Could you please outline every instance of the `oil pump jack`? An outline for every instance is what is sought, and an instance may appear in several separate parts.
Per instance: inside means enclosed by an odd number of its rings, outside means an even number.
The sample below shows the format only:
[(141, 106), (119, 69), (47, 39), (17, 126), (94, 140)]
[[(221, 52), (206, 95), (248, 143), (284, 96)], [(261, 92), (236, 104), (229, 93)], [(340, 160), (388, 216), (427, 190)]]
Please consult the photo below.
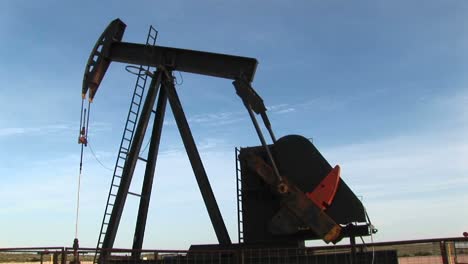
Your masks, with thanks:
[[(153, 45), (122, 42), (126, 26), (121, 20), (117, 19), (110, 23), (98, 40), (89, 58), (84, 74), (82, 95), (92, 101), (111, 62), (140, 65), (138, 78), (152, 78), (141, 110), (138, 102), (132, 102), (126, 126), (118, 158), (124, 157), (122, 162), (117, 161), (100, 233), (97, 248), (112, 249), (127, 196), (134, 195), (141, 197), (132, 249), (142, 249), (143, 240), (154, 174), (167, 101), (171, 108), (219, 244), (217, 248), (247, 247), (251, 245), (300, 245), (306, 239), (321, 239), (327, 242), (337, 243), (343, 238), (369, 235), (376, 231), (368, 220), (363, 205), (342, 179), (339, 166), (332, 167), (309, 140), (300, 135), (289, 135), (276, 139), (267, 115), (267, 109), (262, 99), (253, 88), (252, 84), (257, 66), (257, 59), (251, 58)], [(233, 80), (235, 90), (245, 107), (261, 143), (258, 147), (241, 148), (237, 155), (241, 173), (238, 195), (241, 199), (242, 219), (239, 223), (243, 230), (242, 243), (233, 244), (227, 230), (211, 187), (175, 87), (172, 71), (179, 71)], [(147, 162), (141, 194), (128, 192), (138, 159)], [(147, 159), (139, 156), (144, 136), (149, 124), (151, 114), (155, 114)], [(263, 134), (256, 115), (260, 116), (273, 143), (268, 143)], [(95, 258), (95, 262), (104, 263), (110, 252), (104, 250)], [(137, 92), (138, 84), (133, 99), (138, 98), (142, 102), (143, 92)], [(154, 67), (155, 71), (142, 70), (144, 65)], [(135, 252), (135, 258), (140, 256)]]

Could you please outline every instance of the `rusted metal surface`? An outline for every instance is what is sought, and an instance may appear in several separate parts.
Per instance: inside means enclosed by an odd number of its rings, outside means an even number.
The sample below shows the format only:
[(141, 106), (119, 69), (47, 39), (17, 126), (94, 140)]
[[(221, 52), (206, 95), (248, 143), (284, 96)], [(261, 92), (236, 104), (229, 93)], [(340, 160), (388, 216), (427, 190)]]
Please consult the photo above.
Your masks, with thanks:
[(280, 210), (274, 217), (270, 223), (270, 231), (274, 234), (275, 232), (279, 234), (291, 234), (297, 232), (297, 226), (302, 225), (310, 228), (327, 242), (336, 242), (340, 239), (341, 227), (335, 223), (332, 219), (321, 210), (298, 188), (294, 185), (288, 182), (285, 177), (281, 183), (276, 177), (271, 167), (261, 158), (250, 153), (245, 158), (249, 167), (253, 170), (267, 183), (272, 186), (273, 191), (277, 193), (282, 198), (282, 206)]
[[(281, 138), (274, 144), (273, 152), (278, 164), (280, 172), (305, 193), (313, 192), (334, 169), (331, 165), (309, 139), (299, 135), (289, 135)], [(342, 176), (339, 181), (335, 195), (330, 205), (326, 210), (327, 214), (338, 223), (343, 225), (354, 222), (366, 222), (364, 206), (344, 180), (348, 177), (346, 171), (341, 171)]]

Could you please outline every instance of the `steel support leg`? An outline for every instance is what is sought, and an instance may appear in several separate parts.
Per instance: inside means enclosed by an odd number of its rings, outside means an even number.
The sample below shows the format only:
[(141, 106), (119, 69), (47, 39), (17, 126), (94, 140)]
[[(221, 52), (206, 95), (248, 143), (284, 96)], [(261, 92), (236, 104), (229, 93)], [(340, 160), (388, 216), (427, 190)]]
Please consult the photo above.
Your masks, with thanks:
[(140, 257), (142, 248), (150, 200), (157, 158), (159, 149), (162, 129), (167, 102), (166, 90), (161, 88), (159, 92), (151, 138), (148, 154), (143, 183), (140, 200), (138, 213), (134, 236), (132, 256), (137, 259)]
[(209, 182), (207, 175), (202, 162), (194, 140), (185, 115), (182, 108), (180, 101), (174, 86), (174, 81), (170, 76), (166, 76), (165, 84), (163, 86), (166, 90), (169, 102), (172, 110), (187, 153), (205, 204), (216, 234), (219, 244), (226, 245), (232, 244), (217, 203)]
[[(114, 243), (127, 196), (141, 147), (148, 124), (157, 93), (161, 83), (162, 75), (162, 71), (157, 71), (151, 82), (142, 110), (132, 142), (123, 170), (120, 185), (116, 197), (113, 209), (109, 220), (109, 224), (103, 242), (102, 249), (108, 249), (112, 248)], [(99, 257), (99, 262), (103, 263), (110, 252), (104, 250)]]
[(356, 264), (357, 262), (356, 245), (356, 243), (355, 236), (350, 236), (349, 239), (350, 237), (351, 254), (351, 264)]

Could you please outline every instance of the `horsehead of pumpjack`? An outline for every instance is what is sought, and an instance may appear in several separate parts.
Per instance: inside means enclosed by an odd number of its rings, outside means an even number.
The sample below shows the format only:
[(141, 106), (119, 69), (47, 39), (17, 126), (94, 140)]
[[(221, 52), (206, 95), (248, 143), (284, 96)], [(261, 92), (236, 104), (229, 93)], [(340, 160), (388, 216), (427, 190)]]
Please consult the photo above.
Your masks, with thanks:
[[(89, 58), (84, 75), (82, 92), (83, 100), (88, 93), (88, 99), (92, 101), (109, 66), (112, 61), (132, 64), (153, 66), (162, 71), (174, 70), (222, 78), (231, 79), (239, 96), (246, 107), (262, 144), (256, 147), (242, 148), (238, 157), (241, 165), (242, 186), (240, 195), (242, 199), (243, 234), (245, 243), (268, 243), (274, 241), (285, 241), (311, 239), (322, 239), (327, 242), (335, 243), (344, 237), (370, 235), (376, 231), (369, 222), (363, 205), (340, 176), (340, 166), (332, 167), (310, 141), (303, 136), (293, 135), (284, 136), (276, 140), (266, 113), (266, 108), (261, 98), (251, 86), (257, 66), (257, 59), (251, 58), (158, 46), (148, 47), (142, 44), (124, 43), (122, 39), (126, 26), (121, 20), (117, 19), (110, 23), (96, 44)], [(253, 113), (260, 114), (269, 132), (273, 142), (267, 145)], [(212, 220), (215, 231), (217, 224)]]

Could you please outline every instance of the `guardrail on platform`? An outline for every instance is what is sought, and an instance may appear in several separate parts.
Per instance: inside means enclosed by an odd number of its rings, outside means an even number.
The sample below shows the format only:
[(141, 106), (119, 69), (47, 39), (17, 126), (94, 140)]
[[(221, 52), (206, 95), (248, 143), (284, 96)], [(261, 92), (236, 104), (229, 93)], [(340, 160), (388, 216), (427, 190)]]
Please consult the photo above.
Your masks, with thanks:
[[(145, 263), (178, 264), (187, 264), (191, 263), (202, 264), (255, 264), (259, 263), (278, 264), (282, 263), (307, 264), (323, 263), (332, 264), (398, 264), (468, 264), (468, 238), (439, 238), (420, 240), (400, 241), (366, 244), (357, 244), (354, 251), (350, 245), (343, 245), (297, 248), (241, 248), (233, 250), (208, 250), (204, 251), (196, 250), (144, 250), (134, 251), (130, 249), (109, 249), (82, 248), (78, 250), (81, 264), (91, 264), (97, 249), (100, 253), (106, 251), (110, 253), (109, 258), (104, 262), (120, 264), (128, 263), (135, 264)], [(0, 264), (7, 263), (19, 263), (64, 264), (73, 263), (73, 249), (68, 247), (31, 247), (29, 248), (0, 248)]]

